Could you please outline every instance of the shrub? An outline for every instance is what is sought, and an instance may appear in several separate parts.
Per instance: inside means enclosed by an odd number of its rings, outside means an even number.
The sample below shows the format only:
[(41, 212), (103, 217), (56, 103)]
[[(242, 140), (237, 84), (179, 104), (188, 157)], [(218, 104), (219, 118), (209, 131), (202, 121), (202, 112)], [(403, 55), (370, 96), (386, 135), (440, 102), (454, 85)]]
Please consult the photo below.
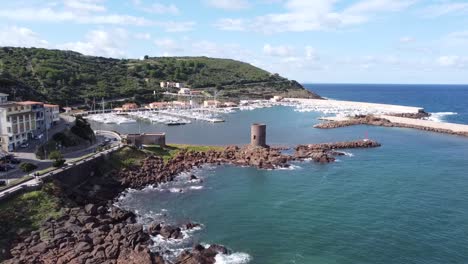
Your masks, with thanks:
[(61, 152), (59, 151), (52, 151), (49, 156), (49, 158), (54, 160), (53, 165), (55, 167), (62, 167), (65, 162), (65, 160), (64, 160)]
[(28, 173), (33, 171), (38, 168), (37, 167), (37, 166), (31, 163), (22, 163), (20, 166), (20, 168), (23, 172)]

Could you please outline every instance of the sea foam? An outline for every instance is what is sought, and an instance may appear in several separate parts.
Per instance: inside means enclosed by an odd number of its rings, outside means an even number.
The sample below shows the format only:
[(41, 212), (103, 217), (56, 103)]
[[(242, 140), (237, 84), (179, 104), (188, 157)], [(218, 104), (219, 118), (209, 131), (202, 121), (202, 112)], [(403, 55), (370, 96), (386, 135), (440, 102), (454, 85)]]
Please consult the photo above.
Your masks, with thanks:
[(456, 115), (459, 113), (453, 112), (434, 112), (436, 113), (431, 113), (431, 116), (426, 119), (428, 120), (438, 122), (444, 122), (444, 120), (446, 116)]
[(247, 263), (251, 261), (251, 257), (249, 254), (240, 252), (237, 252), (229, 255), (223, 254), (217, 254), (215, 258), (215, 263), (218, 264), (242, 264)]

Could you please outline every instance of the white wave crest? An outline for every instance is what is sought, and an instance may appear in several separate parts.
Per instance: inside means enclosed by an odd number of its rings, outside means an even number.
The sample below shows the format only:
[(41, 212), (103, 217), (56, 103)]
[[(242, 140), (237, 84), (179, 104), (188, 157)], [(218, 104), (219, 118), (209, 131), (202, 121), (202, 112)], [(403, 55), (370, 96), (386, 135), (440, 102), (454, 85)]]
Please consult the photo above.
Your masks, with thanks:
[(199, 190), (204, 188), (204, 186), (190, 186), (190, 189), (193, 190)]
[(237, 252), (229, 255), (223, 254), (217, 254), (215, 258), (215, 263), (218, 264), (242, 264), (247, 263), (251, 261), (251, 256), (248, 254), (240, 252)]
[(431, 115), (426, 119), (428, 120), (438, 122), (444, 122), (444, 118), (447, 116), (456, 115), (459, 113), (453, 112), (434, 112), (436, 113), (431, 113)]
[(346, 156), (350, 157), (354, 157), (354, 154), (353, 153), (341, 151), (341, 153), (342, 153)]
[(280, 170), (297, 170), (302, 169), (302, 167), (298, 165), (291, 164), (289, 167), (278, 167), (275, 169)]

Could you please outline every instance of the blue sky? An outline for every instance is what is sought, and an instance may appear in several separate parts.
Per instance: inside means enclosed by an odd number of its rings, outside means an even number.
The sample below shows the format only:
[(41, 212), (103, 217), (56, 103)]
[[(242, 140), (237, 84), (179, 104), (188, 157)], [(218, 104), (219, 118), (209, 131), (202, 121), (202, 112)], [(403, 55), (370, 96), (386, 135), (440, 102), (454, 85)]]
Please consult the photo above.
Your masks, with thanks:
[(468, 83), (468, 1), (436, 0), (215, 0), (59, 0), (52, 1), (29, 0), (18, 0), (3, 3), (0, 12), (0, 46), (40, 47), (73, 50), (89, 55), (122, 58), (140, 58), (145, 55), (156, 56), (204, 56), (230, 58), (244, 61), (301, 82), (326, 83)]

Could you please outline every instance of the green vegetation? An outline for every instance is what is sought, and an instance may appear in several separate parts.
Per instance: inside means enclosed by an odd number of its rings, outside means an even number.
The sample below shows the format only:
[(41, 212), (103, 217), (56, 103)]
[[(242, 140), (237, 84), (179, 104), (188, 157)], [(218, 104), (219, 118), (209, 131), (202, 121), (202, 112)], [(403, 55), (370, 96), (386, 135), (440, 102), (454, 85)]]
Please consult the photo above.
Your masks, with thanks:
[[(46, 185), (40, 190), (17, 195), (17, 196), (0, 203), (0, 248), (3, 249), (9, 248), (11, 241), (16, 237), (17, 233), (24, 232), (29, 232), (37, 229), (43, 221), (51, 217), (56, 217), (60, 216), (60, 200), (56, 197), (47, 191), (48, 186)], [(5, 257), (4, 252), (0, 251), (0, 262)]]
[(90, 124), (84, 119), (80, 116), (78, 117), (77, 117), (75, 121), (75, 125), (71, 128), (71, 132), (81, 138), (85, 140), (87, 140), (91, 143), (95, 141), (95, 135), (93, 130), (92, 129)]
[[(231, 96), (236, 98), (244, 93), (234, 92), (239, 89), (247, 94), (264, 96), (291, 91), (301, 91), (305, 97), (313, 95), (306, 92), (301, 85), (296, 82), (287, 80), (277, 74), (273, 74), (246, 63), (227, 59), (218, 59), (203, 57), (174, 57), (152, 58), (148, 57), (144, 60), (115, 59), (89, 56), (84, 56), (76, 52), (33, 48), (20, 48), (2, 47), (0, 51), (0, 91), (11, 94), (13, 90), (18, 98), (27, 99), (42, 100), (63, 105), (67, 104), (91, 104), (94, 98), (133, 98), (136, 102), (153, 101), (161, 98), (162, 91), (159, 85), (159, 81), (177, 81), (186, 83), (194, 88), (218, 87)], [(153, 91), (158, 92), (154, 96)]]
[(36, 168), (37, 170), (37, 166), (31, 163), (22, 163), (20, 166), (20, 168), (23, 172), (28, 173), (29, 173), (35, 170)]
[(46, 152), (50, 153), (63, 147), (72, 147), (82, 145), (88, 146), (88, 143), (93, 143), (95, 140), (95, 135), (90, 125), (86, 120), (81, 117), (77, 117), (74, 126), (69, 130), (65, 130), (65, 131), (54, 134), (50, 140), (46, 143), (38, 148), (35, 153), (38, 158), (43, 159), (45, 158)]
[(64, 160), (62, 153), (60, 151), (54, 150), (56, 151), (52, 151), (49, 156), (50, 159), (54, 160), (53, 164), (54, 165), (52, 166), (57, 168), (63, 166), (64, 162), (65, 164), (65, 158)]
[(151, 154), (157, 155), (158, 156), (162, 156), (165, 162), (176, 156), (179, 152), (183, 150), (201, 152), (205, 152), (211, 150), (215, 150), (220, 151), (224, 149), (224, 147), (220, 146), (201, 146), (191, 145), (175, 144), (171, 144), (163, 148), (159, 146), (149, 146), (145, 148), (145, 151)]

